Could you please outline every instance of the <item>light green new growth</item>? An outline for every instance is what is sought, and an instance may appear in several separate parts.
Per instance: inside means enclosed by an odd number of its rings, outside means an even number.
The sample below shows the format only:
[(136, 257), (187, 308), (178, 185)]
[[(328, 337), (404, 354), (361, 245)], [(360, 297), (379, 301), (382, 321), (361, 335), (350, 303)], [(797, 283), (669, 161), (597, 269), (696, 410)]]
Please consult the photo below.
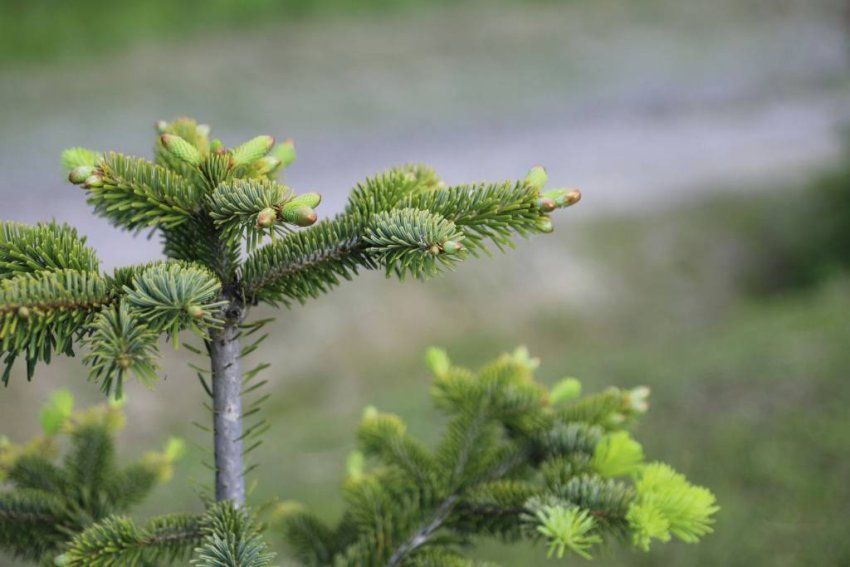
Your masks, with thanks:
[(552, 557), (563, 558), (569, 550), (586, 559), (592, 558), (588, 550), (594, 545), (602, 542), (602, 537), (594, 532), (596, 525), (590, 513), (577, 507), (551, 506), (543, 506), (534, 513), (539, 524), (536, 529), (549, 541), (547, 556)]

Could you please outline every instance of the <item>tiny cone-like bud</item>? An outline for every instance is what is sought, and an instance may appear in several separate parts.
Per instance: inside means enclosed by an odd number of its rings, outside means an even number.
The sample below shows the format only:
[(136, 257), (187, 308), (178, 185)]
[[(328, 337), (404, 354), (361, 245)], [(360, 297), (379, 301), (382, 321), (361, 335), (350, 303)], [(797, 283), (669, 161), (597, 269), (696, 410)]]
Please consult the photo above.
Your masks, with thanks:
[(276, 170), (282, 163), (278, 158), (271, 156), (266, 156), (256, 161), (255, 161), (252, 167), (255, 173), (259, 175), (266, 175)]
[(257, 218), (256, 224), (257, 228), (268, 228), (272, 227), (275, 223), (277, 219), (277, 214), (274, 208), (265, 208), (258, 213)]
[(624, 400), (628, 410), (637, 414), (645, 414), (649, 408), (649, 402), (648, 400), (651, 392), (649, 387), (644, 386), (640, 386), (626, 392), (625, 400)]
[(75, 168), (70, 172), (68, 178), (71, 183), (76, 184), (80, 184), (84, 183), (87, 178), (91, 176), (95, 173), (95, 168), (92, 166), (83, 165)]
[(447, 375), (451, 367), (451, 363), (446, 350), (435, 347), (430, 347), (427, 352), (425, 359), (426, 367), (437, 377), (443, 377)]
[(274, 148), (272, 155), (281, 160), (282, 167), (285, 168), (292, 164), (296, 158), (296, 153), (294, 145), (294, 141), (290, 138), (285, 141)]
[(83, 184), (84, 188), (97, 188), (103, 186), (103, 180), (101, 176), (96, 174), (90, 176), (86, 178)]
[(126, 354), (122, 354), (117, 357), (117, 364), (121, 369), (126, 370), (130, 367), (131, 362), (129, 356)]
[(562, 189), (556, 189), (554, 190), (548, 191), (542, 194), (542, 198), (547, 198), (552, 200), (558, 207), (562, 207), (566, 205), (566, 190)]
[(537, 165), (530, 169), (525, 179), (526, 184), (535, 189), (540, 190), (545, 186), (548, 181), (548, 174), (546, 170), (543, 166)]
[(251, 164), (268, 154), (274, 144), (274, 137), (267, 135), (260, 135), (232, 149), (232, 161), (234, 166), (238, 166)]
[(25, 306), (20, 306), (17, 311), (17, 314), (19, 318), (24, 319), (29, 319), (31, 313), (29, 308)]
[(306, 193), (300, 194), (287, 203), (296, 206), (306, 206), (312, 208), (316, 208), (321, 202), (321, 195), (316, 192), (310, 192)]
[(160, 139), (167, 151), (179, 159), (193, 166), (197, 166), (202, 162), (203, 158), (199, 150), (186, 140), (178, 136), (170, 134), (163, 134)]
[(556, 201), (552, 199), (545, 197), (536, 200), (536, 206), (539, 211), (544, 212), (550, 212), (556, 209), (557, 207)]
[(442, 246), (443, 252), (446, 254), (451, 255), (459, 252), (463, 249), (463, 245), (459, 242), (450, 240), (445, 242)]
[(559, 207), (568, 207), (578, 202), (581, 198), (581, 193), (576, 189), (555, 189), (557, 190), (548, 191), (542, 194), (542, 198), (546, 199), (550, 199)]
[(211, 129), (210, 125), (206, 124), (198, 124), (196, 128), (197, 133), (206, 138), (209, 136)]
[(315, 223), (317, 219), (317, 216), (315, 212), (311, 207), (304, 205), (294, 204), (290, 202), (282, 208), (281, 215), (287, 223), (303, 227), (309, 226)]
[(577, 378), (568, 377), (561, 380), (551, 389), (550, 396), (550, 402), (553, 404), (572, 400), (577, 398), (580, 396), (582, 387), (581, 383)]
[(190, 305), (186, 307), (187, 313), (192, 317), (196, 319), (202, 319), (205, 314), (203, 308), (197, 305)]
[(164, 120), (158, 120), (155, 124), (155, 130), (161, 134), (165, 133), (168, 128), (168, 122)]
[(430, 254), (435, 256), (439, 254), (441, 251), (440, 247), (435, 244), (431, 246), (430, 245), (429, 250), (428, 250)]
[(548, 217), (543, 217), (538, 220), (537, 226), (539, 231), (545, 233), (549, 233), (553, 232), (554, 228), (551, 221)]
[(224, 151), (223, 144), (220, 139), (216, 138), (211, 141), (210, 146), (210, 152), (216, 154), (222, 154)]

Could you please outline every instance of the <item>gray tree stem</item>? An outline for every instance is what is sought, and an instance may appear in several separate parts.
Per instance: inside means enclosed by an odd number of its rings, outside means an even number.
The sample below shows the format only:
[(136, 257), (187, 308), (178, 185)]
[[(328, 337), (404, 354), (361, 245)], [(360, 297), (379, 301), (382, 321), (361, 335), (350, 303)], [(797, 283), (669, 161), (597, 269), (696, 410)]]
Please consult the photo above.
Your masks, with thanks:
[(242, 379), (240, 360), (241, 349), (238, 337), (239, 330), (235, 322), (227, 321), (223, 329), (212, 331), (209, 344), (212, 372), (214, 439), (216, 478), (216, 501), (229, 500), (241, 507), (245, 502), (245, 484), (244, 479), (242, 405), (241, 395)]

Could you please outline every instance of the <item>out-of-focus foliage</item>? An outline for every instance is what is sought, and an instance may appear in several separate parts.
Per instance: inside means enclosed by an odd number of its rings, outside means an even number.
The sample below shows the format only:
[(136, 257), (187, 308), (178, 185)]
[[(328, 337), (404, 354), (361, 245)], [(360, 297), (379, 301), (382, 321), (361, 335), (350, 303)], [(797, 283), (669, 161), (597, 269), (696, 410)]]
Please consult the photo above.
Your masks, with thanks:
[(0, 493), (0, 550), (13, 557), (48, 564), (65, 550), (69, 540), (99, 521), (113, 514), (124, 513), (144, 500), (157, 484), (169, 480), (172, 475), (172, 465), (184, 453), (184, 443), (173, 437), (162, 452), (148, 452), (141, 460), (126, 466), (119, 466), (116, 457), (115, 434), (124, 426), (124, 417), (119, 404), (106, 404), (75, 412), (73, 395), (66, 391), (56, 391), (39, 415), (43, 434), (23, 444), (14, 444), (4, 437), (0, 437), (0, 481), (8, 487)]
[(533, 378), (538, 362), (522, 347), (493, 361), (478, 372), (451, 365), (445, 352), (433, 348), (425, 358), (435, 378), (431, 389), (433, 401), (449, 419), (444, 434), (432, 450), (407, 433), (406, 424), (397, 416), (368, 407), (358, 431), (359, 450), (348, 461), (348, 475), (343, 485), (346, 510), (338, 524), (332, 527), (294, 504), (281, 504), (278, 519), (295, 554), (304, 564), (319, 567), (331, 565), (361, 566), (475, 565), (465, 554), (474, 538), (494, 538), (508, 542), (524, 540), (545, 544), (548, 555), (560, 558), (572, 553), (588, 559), (603, 542), (629, 541), (637, 548), (648, 552), (653, 539), (668, 543), (673, 537), (692, 544), (711, 531), (717, 507), (713, 493), (691, 483), (664, 463), (645, 463), (641, 445), (624, 429), (647, 411), (648, 388), (612, 389), (578, 398), (572, 377), (555, 387), (556, 401), (552, 403), (552, 393)]

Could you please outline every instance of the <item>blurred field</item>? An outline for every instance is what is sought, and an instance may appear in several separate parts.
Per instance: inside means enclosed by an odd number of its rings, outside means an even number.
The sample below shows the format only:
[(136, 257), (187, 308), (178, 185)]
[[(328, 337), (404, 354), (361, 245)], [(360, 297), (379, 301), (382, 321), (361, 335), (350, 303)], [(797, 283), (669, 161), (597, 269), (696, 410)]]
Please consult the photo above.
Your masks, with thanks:
[[(272, 337), (251, 359), (272, 362), (266, 414), (273, 426), (257, 455), (255, 504), (274, 497), (304, 501), (331, 519), (339, 508), (338, 485), (360, 413), (367, 403), (402, 415), (416, 434), (433, 440), (442, 421), (430, 405), (421, 355), (431, 343), (446, 347), (457, 362), (475, 366), (520, 343), (544, 360), (540, 373), (548, 381), (574, 374), (592, 391), (610, 385), (651, 385), (654, 406), (637, 431), (649, 455), (665, 460), (716, 492), (722, 507), (715, 534), (697, 546), (659, 545), (647, 556), (615, 551), (594, 561), (603, 565), (805, 566), (850, 564), (850, 548), (842, 524), (850, 507), (849, 410), (850, 278), (847, 274), (850, 179), (839, 128), (848, 117), (850, 94), (838, 2), (595, 2), (462, 2), (459, 7), (410, 1), (387, 11), (379, 1), (340, 11), (328, 0), (326, 13), (303, 14), (293, 23), (284, 3), (261, 2), (233, 27), (226, 3), (211, 2), (192, 34), (173, 30), (188, 4), (144, 4), (160, 23), (91, 1), (82, 21), (69, 3), (35, 2), (14, 7), (44, 28), (5, 36), (0, 81), (0, 155), (2, 218), (27, 221), (51, 216), (80, 225), (109, 266), (155, 256), (157, 241), (134, 240), (91, 218), (79, 194), (62, 183), (55, 166), (60, 148), (77, 143), (146, 154), (152, 120), (187, 113), (211, 122), (228, 143), (262, 130), (296, 137), (300, 156), (288, 180), (299, 190), (318, 189), (328, 196), (323, 215), (338, 210), (349, 187), (365, 175), (409, 159), (431, 163), (452, 182), (520, 175), (535, 160), (547, 163), (555, 183), (582, 186), (584, 202), (558, 217), (555, 234), (521, 243), (511, 254), (464, 263), (457, 272), (434, 282), (398, 285), (373, 272), (310, 304), (277, 314)], [(196, 489), (210, 478), (200, 463), (208, 439), (189, 422), (208, 422), (200, 388), (185, 363), (191, 355), (166, 348), (165, 378), (154, 393), (132, 387), (123, 455), (137, 455), (175, 432), (200, 445), (140, 514), (201, 508)], [(0, 399), (0, 430), (18, 440), (35, 431), (37, 409), (55, 387), (69, 385), (83, 401), (100, 399), (77, 360), (62, 360), (27, 383), (19, 371)], [(508, 565), (544, 565), (543, 552), (486, 544), (480, 554)], [(84, 41), (81, 26), (100, 27), (118, 17), (140, 36)], [(15, 56), (14, 37), (43, 41), (42, 50)], [(74, 40), (56, 36), (60, 20)]]

